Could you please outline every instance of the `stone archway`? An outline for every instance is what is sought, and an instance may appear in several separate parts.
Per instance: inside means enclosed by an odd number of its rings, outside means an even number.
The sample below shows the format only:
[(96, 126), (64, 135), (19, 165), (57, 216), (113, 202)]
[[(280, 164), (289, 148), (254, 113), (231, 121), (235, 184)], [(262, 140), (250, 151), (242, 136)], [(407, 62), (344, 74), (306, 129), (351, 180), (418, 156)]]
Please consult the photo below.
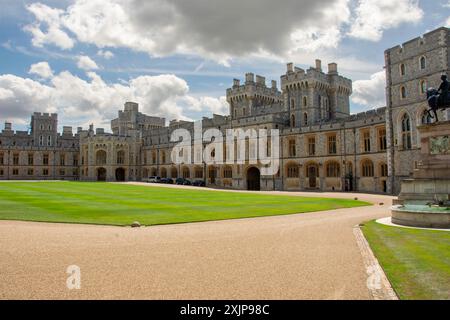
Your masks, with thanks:
[(101, 181), (102, 182), (106, 181), (107, 173), (106, 169), (102, 167), (97, 169), (97, 181)]
[(255, 167), (252, 167), (248, 169), (247, 174), (247, 189), (253, 191), (259, 191), (261, 190), (260, 183), (261, 174), (259, 169)]
[(115, 173), (116, 179), (116, 181), (120, 182), (124, 182), (125, 180), (125, 169), (123, 168), (117, 168)]

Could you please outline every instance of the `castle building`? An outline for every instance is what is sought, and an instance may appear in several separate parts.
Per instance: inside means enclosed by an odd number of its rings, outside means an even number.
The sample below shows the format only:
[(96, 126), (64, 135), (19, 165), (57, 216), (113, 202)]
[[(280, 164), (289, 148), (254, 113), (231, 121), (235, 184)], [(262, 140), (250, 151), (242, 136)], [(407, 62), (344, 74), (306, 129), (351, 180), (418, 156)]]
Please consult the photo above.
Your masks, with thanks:
[[(417, 166), (420, 150), (420, 136), (417, 129), (418, 126), (432, 122), (426, 111), (428, 107), (426, 99), (426, 92), (429, 87), (438, 88), (441, 82), (440, 78), (443, 73), (449, 74), (450, 56), (449, 46), (450, 42), (450, 35), (449, 28), (440, 28), (424, 35), (392, 48), (385, 51), (386, 77), (387, 84), (386, 95), (388, 115), (387, 122), (389, 141), (388, 155), (390, 183), (393, 193), (399, 193), (402, 180), (410, 177)], [(439, 115), (440, 120), (450, 119), (450, 109), (445, 112), (441, 111)]]
[[(402, 180), (411, 176), (419, 158), (420, 137), (416, 127), (434, 121), (426, 115), (426, 87), (439, 86), (441, 73), (449, 71), (449, 28), (441, 28), (385, 51), (387, 87), (387, 106), (356, 114), (350, 114), (350, 96), (352, 92), (352, 81), (339, 74), (338, 65), (331, 62), (324, 71), (321, 61), (317, 59), (314, 66), (304, 70), (289, 63), (281, 79), (280, 91), (275, 80), (268, 87), (264, 77), (247, 72), (244, 83), (234, 78), (232, 87), (225, 91), (230, 110), (227, 116), (215, 115), (211, 118), (204, 117), (200, 122), (202, 130), (215, 129), (224, 135), (228, 129), (280, 131), (279, 170), (275, 175), (263, 175), (261, 164), (250, 161), (258, 148), (246, 140), (245, 161), (233, 163), (218, 162), (211, 164), (189, 162), (207, 149), (213, 158), (219, 150), (211, 149), (203, 140), (198, 144), (195, 130), (198, 123), (173, 120), (166, 127), (166, 119), (142, 114), (137, 103), (127, 102), (123, 111), (118, 111), (118, 118), (111, 121), (111, 134), (100, 128), (78, 129), (74, 135), (69, 127), (64, 127), (62, 135), (57, 133), (57, 115), (37, 113), (33, 114), (29, 132), (13, 131), (10, 123), (5, 123), (5, 128), (0, 134), (0, 179), (64, 179), (88, 181), (141, 181), (151, 176), (204, 180), (208, 187), (256, 190), (293, 190), (351, 191), (398, 194)], [(190, 134), (193, 147), (190, 154), (179, 155), (186, 158), (185, 164), (173, 164), (172, 157), (176, 143), (170, 139), (176, 129), (186, 129)], [(441, 119), (449, 119), (449, 114), (440, 113)], [(223, 154), (228, 155), (231, 151), (224, 147)], [(272, 147), (268, 141), (267, 150)]]

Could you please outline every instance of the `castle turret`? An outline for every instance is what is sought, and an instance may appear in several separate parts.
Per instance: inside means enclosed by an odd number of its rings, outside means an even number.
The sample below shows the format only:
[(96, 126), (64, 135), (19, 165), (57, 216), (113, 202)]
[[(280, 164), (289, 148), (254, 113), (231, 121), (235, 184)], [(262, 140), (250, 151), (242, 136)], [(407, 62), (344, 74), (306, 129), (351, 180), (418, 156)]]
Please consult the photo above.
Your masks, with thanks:
[(46, 147), (51, 147), (56, 146), (57, 142), (57, 125), (58, 121), (57, 118), (57, 114), (42, 113), (36, 112), (32, 115), (31, 122), (31, 134), (33, 137), (33, 143), (35, 146)]
[(227, 100), (230, 106), (230, 114), (233, 119), (255, 115), (255, 108), (258, 108), (262, 106), (266, 106), (282, 102), (281, 94), (278, 90), (276, 81), (271, 81), (271, 87), (266, 87), (266, 78), (256, 74), (256, 81), (254, 73), (247, 73), (245, 76), (245, 85), (240, 85), (239, 79), (234, 79), (232, 88), (227, 89)]
[(290, 126), (294, 127), (307, 126), (332, 119), (347, 117), (350, 113), (350, 104), (349, 97), (352, 91), (352, 81), (339, 75), (337, 71), (337, 64), (333, 63), (328, 65), (328, 75), (322, 71), (322, 62), (318, 58), (315, 62), (315, 67), (311, 67), (306, 72), (303, 68), (294, 67), (292, 63), (287, 64), (287, 73), (281, 77), (281, 81), (284, 103), (284, 110), (289, 112)]

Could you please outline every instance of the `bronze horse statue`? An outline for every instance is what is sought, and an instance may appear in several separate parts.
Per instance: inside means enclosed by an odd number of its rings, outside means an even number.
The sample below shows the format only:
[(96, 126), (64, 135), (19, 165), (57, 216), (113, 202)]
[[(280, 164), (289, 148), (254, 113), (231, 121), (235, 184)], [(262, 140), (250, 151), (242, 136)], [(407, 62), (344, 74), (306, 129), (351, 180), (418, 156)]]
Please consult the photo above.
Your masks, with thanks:
[[(427, 98), (428, 104), (430, 109), (427, 110), (429, 116), (437, 122), (439, 121), (438, 118), (437, 111), (441, 109), (444, 110), (448, 108), (450, 108), (450, 101), (449, 96), (441, 98), (439, 92), (434, 88), (429, 88), (427, 91)], [(434, 116), (430, 113), (433, 112)]]

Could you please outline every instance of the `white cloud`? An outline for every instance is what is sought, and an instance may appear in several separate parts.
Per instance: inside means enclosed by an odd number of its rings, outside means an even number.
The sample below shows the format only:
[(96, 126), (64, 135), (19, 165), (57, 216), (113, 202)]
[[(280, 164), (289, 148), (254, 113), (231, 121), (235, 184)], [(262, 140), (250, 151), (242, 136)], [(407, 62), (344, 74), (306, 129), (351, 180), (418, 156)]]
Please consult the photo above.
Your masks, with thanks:
[(8, 119), (19, 119), (23, 120), (30, 116), (32, 112), (36, 111), (35, 107), (47, 112), (51, 107), (52, 89), (45, 85), (43, 85), (36, 81), (29, 79), (23, 78), (8, 74), (4, 75), (0, 75), (0, 88), (2, 88), (0, 92), (0, 112), (2, 116)]
[(424, 14), (423, 10), (420, 8), (418, 0), (398, 0), (394, 1), (390, 0), (379, 0), (375, 1), (371, 0), (360, 0), (356, 9), (356, 17), (352, 25), (349, 35), (356, 38), (374, 41), (379, 41), (382, 37), (384, 31), (398, 26), (404, 23), (416, 23), (420, 21)]
[(36, 18), (36, 22), (32, 24), (25, 26), (24, 30), (28, 32), (32, 35), (32, 44), (37, 47), (42, 47), (48, 44), (56, 45), (62, 49), (71, 49), (74, 45), (74, 41), (62, 28), (62, 16), (64, 12), (63, 10), (51, 8), (41, 3), (34, 3), (26, 7)]
[(49, 62), (41, 62), (31, 65), (31, 66), (29, 70), (29, 74), (34, 74), (44, 79), (47, 79), (53, 76), (53, 72), (50, 67), (48, 63)]
[(353, 83), (353, 93), (351, 97), (352, 102), (362, 105), (368, 108), (372, 108), (381, 107), (386, 105), (385, 90), (386, 82), (385, 73), (383, 70), (372, 75), (369, 80), (358, 80)]
[(99, 50), (97, 53), (97, 55), (103, 57), (103, 58), (108, 60), (114, 57), (114, 55), (111, 51), (105, 50)]
[(50, 77), (48, 84), (42, 84), (36, 81), (7, 74), (0, 76), (0, 112), (2, 116), (22, 123), (28, 121), (31, 114), (35, 111), (59, 113), (60, 123), (77, 126), (81, 125), (85, 126), (92, 122), (109, 128), (109, 122), (112, 118), (117, 116), (117, 112), (127, 100), (139, 102), (141, 111), (150, 115), (165, 117), (169, 119), (191, 120), (185, 113), (191, 111), (190, 107), (195, 104), (200, 112), (207, 112), (220, 113), (227, 109), (225, 97), (218, 99), (210, 97), (195, 98), (190, 95), (186, 81), (173, 75), (145, 76), (140, 76), (125, 82), (108, 84), (95, 72), (87, 72), (88, 80), (82, 79), (67, 71), (65, 71)]
[(99, 69), (99, 68), (95, 61), (93, 61), (90, 57), (86, 56), (79, 56), (78, 59), (77, 63), (77, 67), (84, 70), (95, 70)]
[(32, 31), (34, 45), (42, 45), (46, 42), (67, 47), (68, 43), (51, 38), (50, 29), (54, 34), (55, 28), (65, 34), (73, 34), (78, 41), (95, 45), (100, 48), (111, 47), (123, 47), (157, 56), (165, 56), (173, 54), (194, 54), (226, 64), (234, 57), (249, 56), (255, 54), (283, 56), (289, 52), (307, 49), (311, 51), (320, 48), (335, 48), (341, 39), (341, 29), (347, 22), (350, 17), (349, 0), (285, 0), (282, 5), (272, 0), (230, 0), (226, 1), (216, 0), (205, 1), (201, 0), (180, 1), (176, 0), (77, 0), (64, 11), (43, 5), (29, 5), (28, 10), (34, 14), (36, 22), (27, 28)]
[(229, 114), (229, 105), (227, 101), (225, 95), (218, 98), (209, 97), (205, 96), (197, 97), (189, 96), (185, 96), (179, 101), (187, 106), (188, 110), (196, 112), (208, 112), (214, 114), (225, 115)]
[(14, 92), (8, 89), (6, 89), (0, 88), (0, 101), (3, 100), (9, 99), (14, 97)]

